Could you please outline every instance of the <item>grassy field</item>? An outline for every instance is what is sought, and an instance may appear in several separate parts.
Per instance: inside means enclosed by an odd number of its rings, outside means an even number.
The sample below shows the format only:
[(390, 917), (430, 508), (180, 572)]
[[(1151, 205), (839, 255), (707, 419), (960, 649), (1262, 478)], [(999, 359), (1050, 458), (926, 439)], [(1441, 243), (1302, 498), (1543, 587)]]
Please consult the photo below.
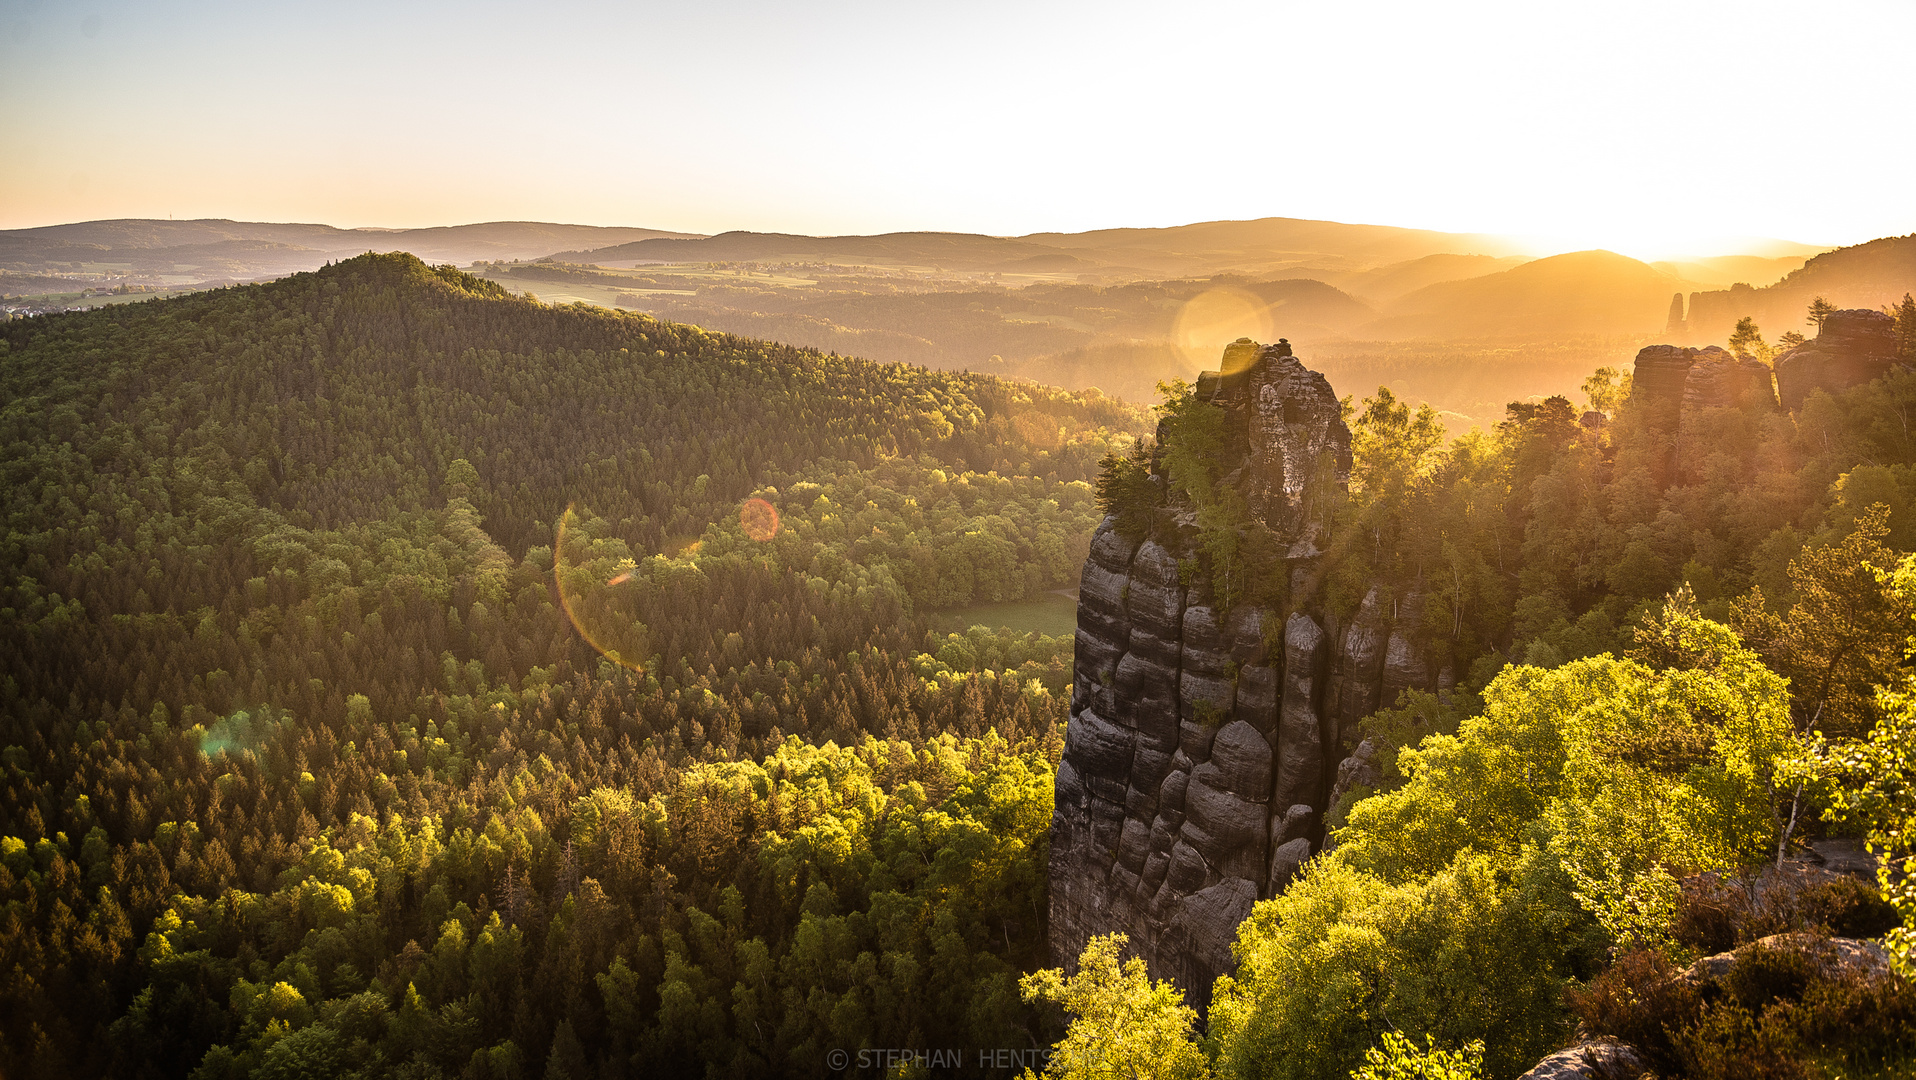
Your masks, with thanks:
[(1037, 632), (1050, 636), (1068, 636), (1075, 633), (1078, 600), (1075, 593), (1049, 592), (1035, 599), (979, 605), (936, 612), (931, 616), (940, 629), (946, 631), (960, 631), (975, 625), (1009, 629), (1021, 633)]

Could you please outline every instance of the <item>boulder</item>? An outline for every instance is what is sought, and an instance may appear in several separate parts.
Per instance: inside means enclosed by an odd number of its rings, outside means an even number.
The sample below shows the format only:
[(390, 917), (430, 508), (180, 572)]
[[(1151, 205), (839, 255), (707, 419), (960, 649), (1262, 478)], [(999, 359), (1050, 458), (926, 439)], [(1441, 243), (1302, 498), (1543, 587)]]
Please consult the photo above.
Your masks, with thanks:
[(1220, 728), (1212, 744), (1209, 765), (1215, 768), (1221, 787), (1249, 802), (1264, 803), (1270, 795), (1273, 755), (1270, 745), (1254, 727), (1242, 721), (1234, 721)]
[(1276, 847), (1272, 853), (1268, 870), (1267, 895), (1277, 895), (1295, 878), (1312, 854), (1312, 847), (1309, 839), (1297, 838), (1288, 841)]
[(1294, 840), (1309, 837), (1314, 829), (1318, 814), (1314, 808), (1305, 804), (1295, 804), (1272, 816), (1271, 843), (1274, 848)]
[(1833, 312), (1826, 317), (1815, 340), (1863, 354), (1881, 356), (1896, 356), (1898, 346), (1896, 322), (1892, 316), (1880, 311), (1869, 309), (1846, 309)]
[(1327, 800), (1328, 806), (1334, 807), (1351, 791), (1360, 786), (1374, 790), (1382, 784), (1382, 775), (1377, 760), (1376, 748), (1370, 740), (1366, 739), (1348, 756), (1339, 763), (1334, 784)]
[(1183, 671), (1180, 682), (1180, 715), (1182, 719), (1215, 724), (1231, 715), (1235, 701), (1235, 681), (1228, 676), (1204, 674), (1187, 668)]
[(1522, 1075), (1518, 1080), (1637, 1080), (1649, 1070), (1649, 1065), (1639, 1052), (1627, 1044), (1604, 1040), (1583, 1042), (1545, 1057), (1534, 1067)]
[(1268, 822), (1264, 807), (1235, 795), (1220, 787), (1216, 767), (1206, 762), (1193, 773), (1186, 792), (1185, 807), (1186, 820), (1180, 835), (1201, 853), (1210, 864), (1220, 869), (1250, 867), (1239, 876), (1259, 877), (1264, 869)]
[(1148, 792), (1155, 807), (1161, 786), (1170, 770), (1172, 747), (1167, 747), (1147, 739), (1140, 739), (1134, 747), (1129, 782), (1132, 786)]
[(1740, 960), (1757, 950), (1786, 950), (1803, 953), (1825, 978), (1833, 978), (1854, 975), (1870, 978), (1886, 976), (1891, 970), (1888, 952), (1880, 942), (1850, 938), (1828, 937), (1802, 932), (1793, 932), (1767, 936), (1733, 951), (1715, 954), (1696, 961), (1676, 978), (1697, 985), (1702, 985), (1721, 979), (1732, 971)]
[(1202, 888), (1209, 873), (1209, 868), (1197, 849), (1183, 839), (1174, 842), (1170, 855), (1168, 869), (1162, 888), (1170, 890), (1174, 896), (1188, 896)]
[(1224, 676), (1232, 663), (1228, 641), (1214, 609), (1208, 606), (1191, 606), (1184, 609), (1182, 620), (1182, 666), (1185, 671), (1217, 676)]
[(1188, 771), (1179, 770), (1170, 772), (1165, 778), (1160, 788), (1158, 802), (1161, 812), (1183, 814), (1190, 775)]
[(1080, 575), (1079, 599), (1080, 619), (1085, 612), (1111, 620), (1123, 620), (1129, 577), (1123, 570), (1111, 570), (1094, 561), (1087, 561)]
[(1114, 673), (1112, 689), (1117, 702), (1114, 719), (1128, 727), (1135, 728), (1146, 737), (1161, 743), (1176, 738), (1179, 708), (1175, 669), (1128, 652), (1119, 662)]
[(1634, 360), (1631, 388), (1631, 398), (1656, 421), (1672, 427), (1681, 408), (1690, 368), (1701, 357), (1732, 357), (1727, 351), (1715, 346), (1699, 349), (1668, 345), (1651, 345), (1640, 350)]
[(1124, 651), (1123, 646), (1089, 628), (1081, 621), (1075, 635), (1075, 659), (1076, 671), (1086, 674), (1096, 684), (1108, 684), (1115, 678), (1116, 666)]
[(1093, 795), (1121, 803), (1128, 783), (1135, 732), (1106, 721), (1087, 709), (1067, 725), (1065, 751), (1085, 786)]
[(1149, 849), (1150, 828), (1135, 818), (1127, 818), (1122, 828), (1117, 856), (1117, 863), (1137, 873), (1142, 872)]

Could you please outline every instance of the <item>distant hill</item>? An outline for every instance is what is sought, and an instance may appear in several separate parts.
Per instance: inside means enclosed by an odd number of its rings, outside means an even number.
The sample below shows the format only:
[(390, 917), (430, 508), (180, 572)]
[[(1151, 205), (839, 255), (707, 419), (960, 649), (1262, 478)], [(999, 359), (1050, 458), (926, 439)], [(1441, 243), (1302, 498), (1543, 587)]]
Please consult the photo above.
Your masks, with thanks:
[(119, 219), (0, 231), (0, 268), (22, 272), (111, 273), (169, 281), (272, 277), (311, 269), (371, 250), (405, 250), (429, 262), (467, 264), (478, 261), (538, 258), (560, 248), (623, 243), (649, 238), (693, 235), (640, 228), (583, 226), (533, 222), (496, 222), (422, 229), (342, 229), (327, 225), (242, 222), (219, 219), (190, 220)]
[(1510, 270), (1471, 279), (1434, 284), (1402, 296), (1387, 308), (1387, 317), (1369, 328), (1383, 338), (1527, 338), (1654, 333), (1666, 325), (1670, 299), (1688, 284), (1643, 262), (1610, 251), (1596, 250), (1559, 255), (1527, 263)]
[(1803, 266), (1811, 255), (1795, 255), (1775, 257), (1752, 255), (1727, 256), (1655, 262), (1651, 266), (1671, 275), (1704, 285), (1722, 288), (1741, 282), (1757, 287), (1770, 285)]
[(787, 261), (850, 262), (972, 270), (1105, 270), (1109, 277), (1136, 279), (1228, 273), (1267, 274), (1309, 265), (1335, 272), (1354, 272), (1442, 253), (1511, 254), (1511, 244), (1494, 237), (1288, 218), (1269, 218), (1250, 221), (1219, 221), (1164, 228), (1109, 229), (1078, 233), (1037, 233), (1019, 237), (993, 237), (974, 234), (922, 232), (820, 237), (773, 233), (730, 232), (695, 240), (648, 239), (601, 249), (564, 251), (553, 256), (560, 261), (611, 264), (635, 262)]
[(1688, 335), (1692, 342), (1714, 342), (1727, 336), (1739, 318), (1752, 317), (1771, 340), (1790, 329), (1809, 334), (1803, 321), (1809, 304), (1820, 295), (1839, 308), (1877, 308), (1896, 303), (1907, 293), (1916, 293), (1916, 233), (1907, 236), (1884, 238), (1819, 254), (1782, 280), (1765, 288), (1734, 287), (1724, 290), (1694, 293), (1689, 298)]
[(862, 236), (817, 237), (792, 234), (733, 231), (699, 239), (647, 239), (594, 250), (563, 252), (553, 257), (559, 261), (596, 263), (603, 265), (636, 262), (729, 262), (733, 261), (866, 263), (884, 265), (979, 270), (1020, 266), (1047, 269), (1084, 262), (1049, 246), (977, 234), (930, 232), (907, 232)]
[(1109, 229), (1078, 233), (1035, 233), (1019, 239), (1052, 245), (1085, 257), (1178, 274), (1208, 274), (1234, 270), (1249, 273), (1309, 265), (1344, 270), (1362, 270), (1441, 253), (1504, 255), (1517, 253), (1511, 242), (1498, 237), (1304, 219), (1274, 217), (1243, 221), (1218, 221), (1163, 228)]
[(1358, 272), (1310, 270), (1297, 271), (1298, 275), (1311, 277), (1373, 302), (1389, 301), (1429, 285), (1484, 276), (1513, 268), (1531, 260), (1524, 256), (1461, 255), (1445, 253), (1431, 255)]

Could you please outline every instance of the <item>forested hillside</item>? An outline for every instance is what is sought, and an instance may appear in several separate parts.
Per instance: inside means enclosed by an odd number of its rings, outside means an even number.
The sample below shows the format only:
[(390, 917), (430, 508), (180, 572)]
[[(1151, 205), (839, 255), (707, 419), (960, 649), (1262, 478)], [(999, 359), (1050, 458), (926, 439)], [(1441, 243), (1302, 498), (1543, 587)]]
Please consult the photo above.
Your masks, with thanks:
[(919, 613), (1072, 584), (1094, 522), (1096, 464), (1143, 418), (1112, 400), (794, 350), (586, 306), (554, 309), (407, 256), (368, 256), (275, 283), (0, 326), (0, 438), (7, 532), (0, 553), (0, 744), (6, 747), (0, 807), (0, 1073), (10, 1075), (515, 1076), (822, 1073), (828, 1047), (1040, 1044), (1046, 1032), (1014, 981), (1043, 958), (1043, 856), (1070, 641), (985, 631), (930, 637)]
[[(1668, 1076), (1730, 1076), (1756, 1053), (1773, 1075), (1887, 1075), (1911, 1058), (1908, 985), (1825, 978), (1784, 957), (1720, 991), (1643, 997), (1695, 957), (1780, 932), (1874, 936), (1916, 915), (1916, 897), (1838, 882), (1780, 893), (1754, 883), (1806, 837), (1892, 833), (1911, 724), (1902, 659), (1916, 599), (1916, 445), (1906, 428), (1916, 377), (1904, 371), (1801, 408), (1679, 406), (1601, 371), (1584, 389), (1601, 422), (1560, 397), (1511, 405), (1497, 428), (1447, 441), (1439, 418), (1382, 390), (1349, 408), (1354, 466), (1318, 589), (1341, 617), (1400, 601), (1447, 693), (1414, 693), (1364, 722), (1375, 771), (1348, 784), (1325, 825), (1340, 844), (1246, 923), (1201, 1045), (1174, 1000), (1104, 943), (1076, 979), (1044, 976), (1048, 837), (1072, 664), (1071, 640), (1004, 631), (928, 632), (932, 614), (1074, 584), (1103, 513), (1189, 508), (1204, 551), (1229, 553), (1235, 518), (1201, 401), (1177, 384), (1161, 409), (1155, 480), (1145, 416), (1109, 398), (796, 350), (586, 305), (555, 308), (406, 256), (368, 256), (274, 283), (0, 326), (0, 453), (7, 532), (0, 553), (0, 1074), (11, 1075), (541, 1077), (828, 1075), (835, 1048), (1047, 1048), (1077, 1016), (1053, 1074), (1143, 1060), (1167, 1075), (1345, 1077), (1372, 1052), (1409, 1060), (1399, 1029), (1507, 1077), (1583, 1030), (1634, 1038)], [(1276, 597), (1294, 584), (1251, 551), (1224, 579), (1208, 553), (1178, 571), (1230, 595)]]

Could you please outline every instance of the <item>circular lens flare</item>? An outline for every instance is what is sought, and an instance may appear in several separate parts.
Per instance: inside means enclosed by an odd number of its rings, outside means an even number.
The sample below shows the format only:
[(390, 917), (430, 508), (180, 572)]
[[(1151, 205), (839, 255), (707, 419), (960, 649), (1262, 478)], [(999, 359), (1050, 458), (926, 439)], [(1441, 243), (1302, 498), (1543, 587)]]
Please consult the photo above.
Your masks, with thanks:
[(1182, 359), (1196, 371), (1216, 369), (1225, 346), (1242, 336), (1260, 342), (1274, 340), (1274, 329), (1269, 305), (1247, 290), (1229, 287), (1220, 287), (1205, 291), (1186, 301), (1179, 311), (1173, 329), (1173, 344)]
[(562, 611), (583, 640), (604, 657), (635, 672), (643, 672), (650, 645), (648, 630), (632, 613), (632, 594), (627, 590), (615, 588), (632, 580), (635, 572), (628, 569), (606, 576), (615, 567), (610, 557), (595, 557), (594, 540), (578, 528), (579, 518), (574, 507), (569, 506), (556, 525), (553, 552), (554, 578)]
[(748, 536), (757, 541), (764, 542), (772, 540), (777, 534), (779, 529), (779, 516), (775, 508), (765, 500), (758, 498), (750, 498), (743, 503), (740, 510), (740, 523), (743, 530)]

